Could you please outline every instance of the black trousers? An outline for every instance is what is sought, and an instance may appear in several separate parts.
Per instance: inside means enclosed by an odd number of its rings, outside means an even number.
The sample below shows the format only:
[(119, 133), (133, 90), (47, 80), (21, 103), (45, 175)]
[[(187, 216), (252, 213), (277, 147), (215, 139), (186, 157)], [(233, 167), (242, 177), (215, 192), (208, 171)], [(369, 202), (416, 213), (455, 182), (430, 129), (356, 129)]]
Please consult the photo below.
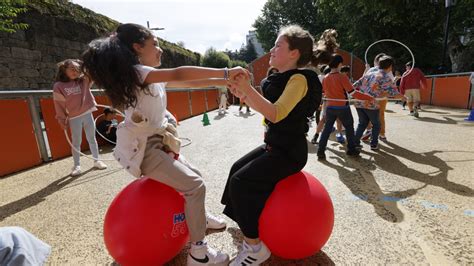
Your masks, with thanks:
[(249, 238), (259, 238), (258, 225), (258, 220), (268, 198), (274, 189), (275, 185), (281, 180), (301, 170), (305, 166), (307, 159), (307, 146), (306, 141), (304, 143), (305, 147), (294, 147), (297, 148), (302, 148), (306, 155), (304, 160), (296, 161), (290, 157), (287, 152), (271, 148), (265, 145), (258, 147), (247, 154), (234, 163), (230, 171), (221, 202), (225, 207), (223, 213), (237, 223), (245, 236)]

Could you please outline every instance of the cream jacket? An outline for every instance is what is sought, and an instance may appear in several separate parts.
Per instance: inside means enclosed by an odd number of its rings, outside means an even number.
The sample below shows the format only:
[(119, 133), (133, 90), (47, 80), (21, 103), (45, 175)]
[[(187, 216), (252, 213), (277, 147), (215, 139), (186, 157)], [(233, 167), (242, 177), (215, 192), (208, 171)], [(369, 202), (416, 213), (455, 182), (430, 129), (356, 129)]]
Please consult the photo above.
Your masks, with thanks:
[[(165, 83), (155, 83), (148, 85), (150, 93), (137, 92), (137, 103), (135, 107), (130, 107), (125, 110), (125, 117), (123, 122), (118, 125), (117, 132), (117, 140), (113, 155), (120, 164), (131, 174), (136, 177), (141, 177), (141, 164), (144, 158), (146, 144), (148, 137), (157, 134), (163, 136), (163, 150), (171, 151), (179, 155), (180, 143), (176, 129), (169, 121), (167, 117), (171, 116), (173, 118), (166, 109), (166, 98)], [(155, 68), (140, 65), (136, 65), (135, 67), (143, 83), (149, 72)]]

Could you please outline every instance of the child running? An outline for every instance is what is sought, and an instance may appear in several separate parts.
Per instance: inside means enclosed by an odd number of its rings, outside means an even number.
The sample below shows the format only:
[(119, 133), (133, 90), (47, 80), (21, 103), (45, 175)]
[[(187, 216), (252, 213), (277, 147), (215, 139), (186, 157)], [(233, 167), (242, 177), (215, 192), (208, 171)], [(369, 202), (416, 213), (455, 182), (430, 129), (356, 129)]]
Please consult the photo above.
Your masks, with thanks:
[(135, 177), (146, 176), (173, 187), (185, 197), (185, 215), (190, 235), (191, 245), (187, 259), (187, 265), (226, 265), (229, 260), (228, 255), (215, 250), (204, 241), (206, 228), (219, 229), (226, 227), (224, 220), (205, 214), (205, 195), (206, 189), (200, 172), (186, 160), (180, 152), (180, 144), (175, 127), (168, 122), (166, 109), (167, 101), (165, 87), (186, 87), (225, 86), (228, 79), (239, 74), (248, 75), (242, 68), (218, 69), (187, 66), (170, 69), (155, 69), (161, 62), (162, 51), (158, 45), (158, 41), (151, 31), (142, 26), (134, 24), (122, 24), (117, 29), (116, 34), (106, 38), (92, 41), (83, 55), (85, 70), (100, 88), (104, 89), (114, 107), (125, 111), (125, 121), (119, 124), (117, 132), (117, 142), (114, 156), (121, 165)]
[(268, 259), (271, 254), (266, 245), (259, 239), (258, 220), (268, 198), (279, 181), (301, 170), (307, 162), (308, 148), (305, 134), (309, 128), (306, 118), (313, 114), (321, 101), (321, 85), (315, 72), (308, 69), (301, 69), (310, 63), (316, 66), (320, 63), (327, 63), (336, 45), (334, 30), (326, 30), (313, 52), (313, 37), (305, 30), (298, 26), (293, 25), (281, 29), (274, 46), (270, 51), (270, 66), (277, 68), (279, 72), (268, 76), (262, 87), (263, 95), (259, 94), (251, 85), (248, 79), (242, 75), (237, 77), (231, 87), (231, 91), (236, 95), (247, 102), (253, 109), (264, 116), (266, 125), (266, 132), (264, 138), (265, 144), (251, 151), (235, 162), (231, 168), (221, 202), (225, 205), (224, 213), (238, 224), (244, 236), (242, 249), (230, 264), (231, 266), (252, 265), (259, 265)]
[(99, 153), (98, 146), (95, 135), (95, 126), (92, 113), (97, 110), (95, 100), (90, 90), (93, 83), (88, 76), (83, 74), (81, 70), (82, 61), (75, 59), (68, 59), (58, 63), (57, 68), (56, 81), (53, 86), (53, 96), (56, 118), (63, 129), (70, 128), (71, 132), (73, 148), (71, 150), (73, 157), (74, 165), (70, 174), (72, 176), (77, 176), (82, 174), (80, 163), (80, 153), (82, 138), (82, 133), (83, 127), (94, 161), (94, 168), (102, 170), (107, 168), (106, 164), (99, 160)]

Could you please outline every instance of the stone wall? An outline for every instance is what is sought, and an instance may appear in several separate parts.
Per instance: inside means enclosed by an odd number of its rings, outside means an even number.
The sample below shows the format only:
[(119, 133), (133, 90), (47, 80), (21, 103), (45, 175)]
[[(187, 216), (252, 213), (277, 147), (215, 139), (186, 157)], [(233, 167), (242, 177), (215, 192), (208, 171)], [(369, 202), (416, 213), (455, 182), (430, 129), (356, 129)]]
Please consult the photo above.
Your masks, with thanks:
[[(86, 45), (92, 40), (101, 36), (105, 36), (117, 26), (118, 22), (66, 1), (59, 0), (54, 4), (38, 4), (42, 1), (33, 1), (28, 5), (32, 5), (27, 12), (19, 15), (18, 21), (29, 24), (28, 30), (20, 30), (12, 34), (0, 32), (0, 90), (27, 90), (50, 89), (53, 83), (56, 69), (56, 63), (68, 58), (79, 58)], [(199, 65), (199, 54), (193, 52), (166, 41), (159, 41), (164, 44), (163, 67), (172, 67), (182, 65)], [(82, 18), (77, 18), (79, 12), (74, 12), (75, 9), (80, 11)]]

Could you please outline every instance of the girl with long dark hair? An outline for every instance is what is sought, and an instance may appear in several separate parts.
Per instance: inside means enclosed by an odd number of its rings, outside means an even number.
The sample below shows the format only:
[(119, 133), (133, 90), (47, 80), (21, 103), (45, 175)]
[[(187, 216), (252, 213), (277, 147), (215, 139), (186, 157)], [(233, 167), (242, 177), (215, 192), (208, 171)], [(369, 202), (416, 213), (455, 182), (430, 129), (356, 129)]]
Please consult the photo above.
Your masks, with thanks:
[(116, 33), (107, 38), (92, 41), (83, 56), (85, 70), (100, 88), (104, 89), (114, 107), (124, 111), (125, 119), (118, 127), (116, 148), (114, 152), (115, 159), (129, 172), (136, 177), (144, 175), (170, 186), (182, 193), (185, 199), (185, 214), (192, 244), (187, 259), (187, 265), (226, 265), (229, 259), (227, 255), (213, 249), (204, 242), (206, 228), (218, 229), (226, 227), (224, 220), (205, 214), (205, 186), (200, 172), (186, 160), (180, 152), (180, 144), (175, 127), (165, 118), (170, 115), (166, 110), (167, 101), (165, 87), (187, 87), (226, 86), (228, 79), (240, 74), (248, 75), (243, 68), (220, 69), (186, 66), (170, 69), (155, 69), (161, 62), (162, 51), (155, 36), (145, 27), (134, 24), (122, 24), (117, 29)]

